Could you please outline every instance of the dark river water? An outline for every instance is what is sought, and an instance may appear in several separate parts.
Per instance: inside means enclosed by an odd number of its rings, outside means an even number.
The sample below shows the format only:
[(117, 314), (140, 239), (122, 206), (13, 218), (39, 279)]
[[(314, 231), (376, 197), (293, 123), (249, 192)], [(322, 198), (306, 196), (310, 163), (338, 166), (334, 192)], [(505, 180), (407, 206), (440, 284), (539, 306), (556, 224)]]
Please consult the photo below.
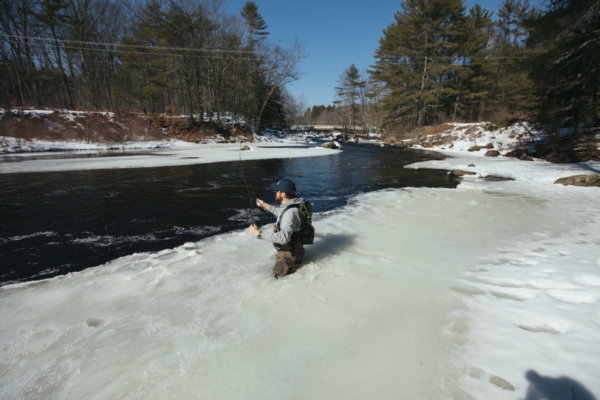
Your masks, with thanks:
[[(196, 241), (216, 234), (246, 228), (254, 217), (259, 225), (275, 221), (271, 214), (250, 210), (250, 202), (239, 161), (188, 166), (61, 172), (49, 172), (0, 175), (0, 285), (24, 281), (47, 278), (99, 265), (119, 257), (138, 252), (152, 252), (175, 247), (189, 241)], [(335, 155), (303, 158), (243, 161), (244, 171), (251, 191), (258, 197), (272, 204), (274, 195), (268, 185), (284, 177), (295, 181), (299, 196), (311, 201), (315, 212), (328, 211), (347, 204), (349, 198), (360, 193), (388, 188), (415, 187), (455, 187), (457, 183), (444, 170), (404, 169), (404, 165), (420, 161), (443, 158), (436, 153), (370, 145), (345, 144), (343, 153)]]

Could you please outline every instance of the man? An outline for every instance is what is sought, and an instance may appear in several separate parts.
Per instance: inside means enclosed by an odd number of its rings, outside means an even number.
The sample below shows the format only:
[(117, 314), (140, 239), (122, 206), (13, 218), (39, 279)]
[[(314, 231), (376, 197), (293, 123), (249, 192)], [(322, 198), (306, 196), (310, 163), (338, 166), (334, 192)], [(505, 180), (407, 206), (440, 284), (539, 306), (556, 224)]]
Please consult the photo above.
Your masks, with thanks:
[(296, 186), (291, 180), (283, 179), (278, 182), (271, 185), (271, 187), (275, 192), (275, 200), (282, 204), (278, 206), (272, 206), (257, 198), (256, 201), (257, 206), (269, 211), (277, 217), (276, 223), (272, 232), (262, 231), (254, 224), (250, 225), (249, 232), (259, 239), (270, 241), (277, 250), (276, 261), (273, 271), (275, 277), (284, 276), (295, 272), (299, 267), (302, 261), (305, 250), (302, 243), (302, 219), (297, 206), (305, 202), (302, 198), (296, 197)]

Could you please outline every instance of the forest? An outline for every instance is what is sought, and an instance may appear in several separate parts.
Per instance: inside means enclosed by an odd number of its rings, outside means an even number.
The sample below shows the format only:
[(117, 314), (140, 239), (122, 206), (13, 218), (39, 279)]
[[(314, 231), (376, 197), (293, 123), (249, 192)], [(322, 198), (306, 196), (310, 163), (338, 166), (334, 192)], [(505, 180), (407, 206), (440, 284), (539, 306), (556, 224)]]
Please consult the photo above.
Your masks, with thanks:
[(133, 3), (111, 0), (0, 0), (0, 72), (4, 78), (0, 84), (0, 106), (61, 107), (80, 110), (108, 110), (144, 113), (161, 113), (183, 115), (202, 121), (201, 115), (226, 112), (262, 126), (261, 120), (272, 124), (286, 122), (281, 100), (286, 83), (297, 78), (296, 64), (302, 58), (301, 47), (297, 44), (288, 49), (268, 42), (267, 25), (254, 2), (247, 2), (239, 15), (227, 15), (218, 1), (155, 0)]
[(148, 114), (175, 114), (202, 121), (201, 116), (226, 113), (249, 122), (253, 128), (276, 125), (328, 123), (368, 131), (409, 132), (415, 128), (447, 122), (530, 120), (540, 122), (554, 131), (567, 122), (577, 130), (598, 125), (598, 95), (600, 56), (600, 0), (550, 0), (543, 9), (531, 6), (527, 0), (503, 0), (497, 11), (476, 5), (467, 10), (464, 0), (405, 0), (381, 38), (371, 68), (360, 72), (353, 64), (340, 74), (334, 104), (309, 107), (290, 95), (285, 84), (298, 79), (297, 63), (305, 56), (299, 42), (286, 49), (269, 41), (268, 27), (254, 2), (247, 2), (237, 15), (226, 14), (217, 0), (151, 0), (143, 2), (126, 2), (111, 0), (0, 0), (0, 71), (4, 79), (0, 83), (0, 107), (59, 107), (84, 110), (116, 110)]

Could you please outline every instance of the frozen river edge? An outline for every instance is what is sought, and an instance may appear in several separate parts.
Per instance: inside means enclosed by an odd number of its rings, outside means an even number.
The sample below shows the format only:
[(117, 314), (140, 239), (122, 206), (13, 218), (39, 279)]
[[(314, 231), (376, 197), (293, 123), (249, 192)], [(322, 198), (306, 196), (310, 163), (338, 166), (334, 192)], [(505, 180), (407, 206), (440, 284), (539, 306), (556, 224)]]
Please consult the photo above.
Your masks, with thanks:
[[(221, 235), (184, 247), (151, 254), (135, 254), (83, 272), (39, 282), (8, 286), (0, 289), (1, 312), (0, 397), (5, 398), (290, 398), (522, 398), (561, 377), (577, 382), (579, 393), (600, 393), (598, 358), (600, 333), (600, 281), (598, 189), (554, 186), (554, 179), (599, 168), (598, 162), (577, 166), (489, 158), (447, 152), (455, 158), (418, 164), (414, 168), (467, 169), (472, 162), (478, 175), (463, 182), (457, 190), (439, 189), (388, 190), (359, 195), (347, 207), (317, 216), (317, 242), (307, 250), (307, 263), (298, 273), (275, 282), (269, 275), (274, 250), (242, 232)], [(479, 178), (489, 174), (514, 178), (512, 182), (487, 182)]]
[[(68, 156), (76, 154), (72, 151), (54, 153), (46, 159), (39, 159), (41, 153), (32, 152), (28, 153), (11, 153), (1, 155), (5, 160), (23, 160), (19, 162), (6, 162), (0, 163), (0, 173), (50, 172), (84, 170), (136, 168), (145, 168), (189, 165), (242, 160), (246, 161), (264, 159), (322, 156), (335, 154), (340, 151), (319, 147), (308, 148), (292, 143), (263, 142), (259, 143), (220, 143), (200, 144), (178, 141), (169, 142), (151, 142), (141, 143), (144, 147), (124, 147), (122, 151), (147, 150), (152, 150), (152, 154), (130, 155), (115, 157), (73, 158), (60, 158), (61, 154)], [(97, 153), (99, 149), (87, 149), (83, 148), (77, 152)], [(241, 151), (245, 145), (249, 150)]]

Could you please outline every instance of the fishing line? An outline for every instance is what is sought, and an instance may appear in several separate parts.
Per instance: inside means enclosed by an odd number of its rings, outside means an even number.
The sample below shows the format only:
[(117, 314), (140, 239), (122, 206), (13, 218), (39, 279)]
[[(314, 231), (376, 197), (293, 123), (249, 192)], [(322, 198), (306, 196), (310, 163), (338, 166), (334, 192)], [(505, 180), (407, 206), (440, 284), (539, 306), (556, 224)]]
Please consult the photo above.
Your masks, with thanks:
[(239, 160), (241, 169), (247, 192), (250, 204), (250, 217), (252, 224), (255, 224), (255, 220), (253, 215), (253, 211), (254, 209), (249, 187), (245, 174), (242, 160), (241, 155), (242, 143), (240, 140), (239, 153)]

